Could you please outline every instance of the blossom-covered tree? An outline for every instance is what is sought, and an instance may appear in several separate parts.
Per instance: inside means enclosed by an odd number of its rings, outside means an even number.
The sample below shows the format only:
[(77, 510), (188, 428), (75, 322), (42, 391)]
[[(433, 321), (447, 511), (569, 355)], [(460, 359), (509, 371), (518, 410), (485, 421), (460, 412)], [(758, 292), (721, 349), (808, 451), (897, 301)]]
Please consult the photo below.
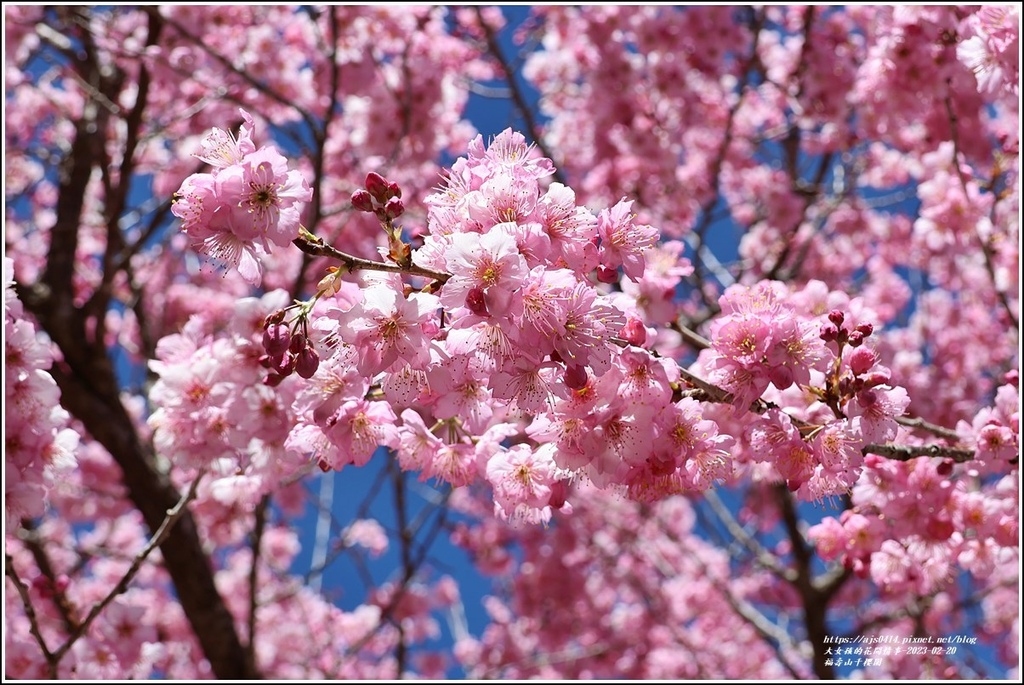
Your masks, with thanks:
[[(5, 676), (13, 678), (624, 678), (698, 679), (1019, 677), (1019, 10), (1015, 5), (918, 7), (540, 7), (513, 23), (496, 7), (5, 6)], [(478, 98), (504, 97), (517, 113), (510, 127), (467, 114)], [(490, 582), (481, 626), (465, 620), (480, 579)], [(324, 570), (349, 558), (352, 582), (324, 586)], [(335, 482), (359, 514), (331, 521)], [(432, 552), (444, 543), (463, 551), (447, 563)], [(319, 521), (311, 553), (303, 530), (310, 517)]]

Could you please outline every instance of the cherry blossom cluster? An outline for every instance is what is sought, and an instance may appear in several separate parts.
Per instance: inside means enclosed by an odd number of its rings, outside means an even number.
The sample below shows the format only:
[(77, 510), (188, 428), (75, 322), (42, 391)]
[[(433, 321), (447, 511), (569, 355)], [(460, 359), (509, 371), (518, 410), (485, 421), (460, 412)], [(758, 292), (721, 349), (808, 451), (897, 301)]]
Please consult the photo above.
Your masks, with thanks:
[(302, 204), (312, 199), (312, 190), (299, 171), (287, 169), (287, 160), (272, 146), (256, 147), (252, 138), (255, 128), (252, 117), (242, 109), (243, 124), (236, 139), (231, 133), (221, 129), (214, 129), (203, 141), (198, 158), (213, 167), (213, 172), (194, 174), (185, 179), (172, 207), (173, 214), (181, 219), (183, 229), (198, 250), (236, 269), (248, 283), (258, 286), (262, 276), (261, 256), (270, 253), (273, 245), (285, 247), (298, 236)]
[(1020, 8), (1014, 5), (982, 7), (964, 21), (964, 30), (970, 35), (957, 45), (957, 58), (973, 71), (977, 79), (979, 91), (984, 94), (993, 94), (1004, 90), (1016, 96), (1019, 89), (1019, 36)]
[[(740, 680), (760, 674), (789, 679), (780, 656), (799, 663), (800, 642), (789, 636), (778, 651), (771, 649), (733, 607), (737, 601), (748, 602), (766, 574), (751, 574), (741, 586), (733, 582), (729, 556), (692, 533), (697, 520), (693, 505), (685, 498), (671, 498), (644, 505), (583, 484), (574, 498), (579, 502), (572, 516), (562, 517), (548, 530), (532, 526), (512, 531), (484, 520), (460, 540), (480, 563), (505, 554), (511, 557), (506, 571), (509, 593), (485, 597), (484, 604), (490, 622), (478, 637), (466, 637), (456, 643), (454, 653), (470, 678), (572, 678), (697, 679), (712, 670)], [(486, 503), (467, 495), (456, 502), (457, 509), (483, 516)], [(489, 533), (495, 527), (504, 529), (501, 538)]]
[[(246, 297), (236, 302), (230, 319), (223, 326), (212, 316), (195, 315), (178, 334), (164, 338), (157, 347), (157, 357), (149, 366), (159, 377), (150, 394), (154, 409), (148, 420), (158, 452), (188, 472), (211, 467), (213, 476), (201, 486), (200, 503), (208, 496), (224, 505), (239, 501), (250, 508), (262, 494), (280, 487), (306, 466), (287, 457), (283, 446), (290, 430), (290, 408), (295, 392), (293, 383), (284, 382), (277, 370), (266, 373), (264, 347), (264, 321), (272, 312), (282, 310), (288, 296), (282, 291), (274, 291), (259, 299)], [(265, 380), (277, 377), (273, 389)], [(288, 363), (301, 368), (303, 363), (292, 360)], [(285, 353), (291, 343), (285, 340)]]
[(22, 518), (33, 518), (43, 514), (54, 479), (73, 469), (76, 464), (75, 453), (79, 443), (79, 434), (68, 426), (70, 416), (59, 404), (60, 391), (52, 376), (47, 373), (55, 357), (46, 339), (38, 333), (32, 320), (25, 317), (22, 305), (14, 290), (13, 261), (5, 256), (3, 266), (5, 325), (5, 395), (4, 500), (6, 526), (9, 531), (17, 529)]

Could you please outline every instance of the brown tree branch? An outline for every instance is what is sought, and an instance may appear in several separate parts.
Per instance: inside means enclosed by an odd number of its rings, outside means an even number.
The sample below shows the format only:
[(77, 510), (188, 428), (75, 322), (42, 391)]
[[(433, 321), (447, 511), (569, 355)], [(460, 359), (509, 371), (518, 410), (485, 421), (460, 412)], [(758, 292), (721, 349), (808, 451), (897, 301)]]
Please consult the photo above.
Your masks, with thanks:
[(187, 511), (186, 506), (195, 496), (198, 485), (205, 472), (200, 471), (193, 480), (189, 488), (173, 508), (167, 510), (164, 519), (149, 541), (134, 558), (128, 570), (103, 599), (92, 607), (86, 617), (71, 634), (66, 642), (54, 652), (53, 657), (57, 662), (69, 651), (75, 642), (87, 632), (90, 626), (108, 605), (118, 596), (125, 592), (127, 588), (151, 553), (167, 539), (171, 531)]
[(57, 680), (57, 660), (47, 646), (40, 630), (37, 616), (29, 594), (27, 585), (20, 579), (14, 566), (12, 557), (9, 553), (5, 553), (5, 574), (13, 583), (20, 597), (30, 625), (30, 632), (39, 646), (48, 666), (50, 678)]
[(480, 7), (476, 6), (475, 12), (486, 41), (489, 53), (498, 63), (509, 87), (512, 100), (517, 110), (522, 117), (531, 137), (535, 142), (542, 155), (555, 163), (555, 171), (552, 176), (553, 180), (564, 185), (566, 181), (560, 165), (541, 135), (541, 130), (528, 103), (501, 48), (494, 31), (487, 22)]
[(785, 486), (780, 484), (774, 487), (785, 529), (790, 541), (797, 577), (794, 586), (801, 598), (806, 632), (813, 649), (813, 659), (812, 664), (814, 672), (819, 679), (830, 680), (835, 678), (834, 668), (828, 663), (825, 640), (827, 636), (826, 616), (827, 604), (819, 590), (815, 587), (811, 564), (814, 550), (808, 544), (799, 528), (799, 519), (792, 495)]

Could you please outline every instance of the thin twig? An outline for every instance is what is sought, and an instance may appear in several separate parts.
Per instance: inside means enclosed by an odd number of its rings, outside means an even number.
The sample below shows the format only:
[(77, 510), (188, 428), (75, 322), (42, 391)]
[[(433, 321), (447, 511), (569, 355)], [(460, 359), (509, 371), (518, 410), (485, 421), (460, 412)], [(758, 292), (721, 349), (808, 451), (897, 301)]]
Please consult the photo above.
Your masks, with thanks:
[(255, 639), (258, 605), (257, 589), (258, 579), (258, 567), (261, 550), (261, 542), (265, 531), (267, 512), (270, 501), (270, 495), (264, 495), (260, 500), (254, 513), (255, 518), (251, 544), (252, 550), (252, 556), (248, 579), (249, 595), (248, 618), (247, 622), (248, 632), (246, 650), (246, 656), (249, 661), (249, 668), (256, 673), (256, 662)]
[[(488, 46), (488, 52), (499, 64), (508, 84), (511, 97), (529, 132), (543, 156), (556, 163), (556, 159), (540, 135), (541, 131), (533, 114), (533, 110), (526, 101), (525, 97), (503, 53), (494, 31), (487, 22), (480, 7), (474, 7), (476, 14)], [(560, 169), (562, 165), (555, 163), (556, 169), (552, 177), (557, 182), (565, 185), (566, 181)]]
[(704, 493), (704, 498), (710, 506), (712, 510), (726, 527), (730, 534), (753, 554), (757, 563), (770, 571), (775, 575), (791, 583), (795, 581), (795, 572), (791, 569), (785, 568), (776, 557), (769, 552), (742, 527), (718, 496), (713, 489)]
[(959, 440), (960, 438), (956, 431), (927, 421), (919, 417), (913, 417), (909, 415), (895, 418), (897, 423), (907, 427), (920, 429), (931, 433), (937, 436), (947, 438), (954, 440)]
[(430, 278), (442, 284), (450, 278), (449, 274), (419, 266), (414, 263), (407, 267), (392, 263), (377, 262), (353, 256), (338, 250), (307, 231), (294, 240), (293, 244), (306, 254), (314, 256), (326, 257), (340, 261), (348, 272), (363, 270), (415, 275)]
[(148, 557), (167, 537), (174, 526), (187, 510), (187, 505), (195, 496), (198, 485), (205, 472), (200, 470), (189, 489), (172, 509), (168, 510), (164, 520), (145, 547), (136, 555), (128, 570), (109, 593), (98, 603), (94, 605), (86, 617), (63, 645), (52, 654), (57, 662), (68, 652), (76, 641), (86, 633), (93, 622), (114, 599), (125, 591)]
[(950, 459), (958, 463), (964, 463), (975, 459), (976, 455), (973, 450), (932, 444), (926, 445), (869, 444), (862, 448), (863, 455), (874, 454), (898, 461), (907, 461), (920, 457), (940, 457)]
[(30, 624), (30, 632), (40, 647), (49, 667), (51, 679), (57, 679), (56, 667), (59, 660), (48, 648), (40, 630), (37, 616), (26, 586), (18, 575), (13, 563), (12, 555), (5, 553), (5, 575), (11, 579), (22, 601), (26, 615)]

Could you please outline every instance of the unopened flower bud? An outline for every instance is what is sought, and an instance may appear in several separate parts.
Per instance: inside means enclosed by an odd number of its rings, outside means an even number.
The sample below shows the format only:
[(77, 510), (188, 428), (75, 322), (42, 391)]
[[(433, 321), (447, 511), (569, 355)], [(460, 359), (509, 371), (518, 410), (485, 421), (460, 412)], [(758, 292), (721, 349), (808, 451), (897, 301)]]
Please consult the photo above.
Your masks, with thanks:
[(289, 345), (288, 350), (294, 354), (297, 354), (303, 350), (306, 346), (306, 338), (304, 334), (300, 333), (295, 333), (292, 337)]
[(392, 182), (388, 184), (388, 192), (391, 197), (402, 198), (402, 191), (400, 187), (397, 182)]
[(573, 390), (580, 390), (586, 387), (588, 379), (586, 368), (580, 365), (569, 364), (563, 377), (566, 386)]
[(948, 477), (953, 473), (954, 463), (951, 459), (945, 459), (937, 464), (936, 469), (937, 474), (943, 477)]
[(271, 373), (263, 379), (263, 384), (269, 387), (276, 387), (280, 385), (283, 381), (285, 377), (276, 373)]
[(866, 322), (860, 324), (856, 326), (855, 330), (861, 333), (865, 338), (870, 336), (873, 332), (873, 326), (870, 322)]
[(404, 213), (404, 205), (401, 199), (397, 197), (392, 197), (384, 204), (384, 210), (385, 216), (389, 219), (394, 219), (400, 216)]
[(848, 334), (848, 342), (851, 347), (859, 347), (863, 342), (864, 334), (858, 330), (854, 330)]
[(482, 288), (478, 287), (473, 287), (468, 291), (465, 302), (467, 308), (475, 315), (485, 317), (489, 315), (485, 299), (485, 295)]
[(597, 279), (599, 282), (608, 284), (615, 283), (619, 277), (617, 269), (606, 266), (602, 264), (597, 267), (596, 273)]
[(269, 356), (277, 356), (283, 353), (288, 349), (291, 339), (291, 334), (287, 325), (276, 323), (268, 326), (264, 329), (263, 338), (263, 346)]
[(839, 331), (837, 326), (831, 323), (823, 323), (820, 329), (819, 338), (826, 342), (837, 341)]
[(298, 355), (295, 364), (295, 372), (301, 377), (307, 379), (311, 378), (317, 371), (319, 364), (319, 357), (314, 348), (307, 346)]
[(271, 368), (282, 376), (287, 376), (291, 374), (294, 369), (295, 363), (295, 355), (289, 352), (286, 352), (278, 357), (272, 357), (271, 360), (272, 365)]
[(375, 172), (368, 172), (365, 182), (365, 188), (372, 197), (382, 204), (390, 197), (390, 189), (388, 181)]
[(838, 327), (841, 326), (845, 318), (844, 314), (841, 310), (833, 309), (828, 314), (828, 320)]
[(642, 321), (636, 317), (632, 317), (627, 320), (619, 335), (628, 343), (637, 346), (642, 346), (646, 340), (647, 336), (647, 331)]
[(556, 510), (560, 508), (565, 504), (568, 492), (568, 482), (565, 480), (560, 480), (553, 483), (550, 487), (550, 494), (548, 504), (551, 508)]
[(374, 208), (373, 204), (373, 200), (369, 192), (363, 189), (360, 189), (353, 192), (351, 198), (352, 205), (358, 210), (362, 212), (373, 212)]
[(864, 386), (868, 388), (874, 387), (888, 383), (889, 377), (887, 373), (877, 371), (869, 374), (864, 377)]
[(857, 347), (852, 352), (848, 360), (850, 368), (854, 374), (860, 375), (868, 372), (874, 365), (876, 361), (876, 355), (872, 350), (866, 347)]

